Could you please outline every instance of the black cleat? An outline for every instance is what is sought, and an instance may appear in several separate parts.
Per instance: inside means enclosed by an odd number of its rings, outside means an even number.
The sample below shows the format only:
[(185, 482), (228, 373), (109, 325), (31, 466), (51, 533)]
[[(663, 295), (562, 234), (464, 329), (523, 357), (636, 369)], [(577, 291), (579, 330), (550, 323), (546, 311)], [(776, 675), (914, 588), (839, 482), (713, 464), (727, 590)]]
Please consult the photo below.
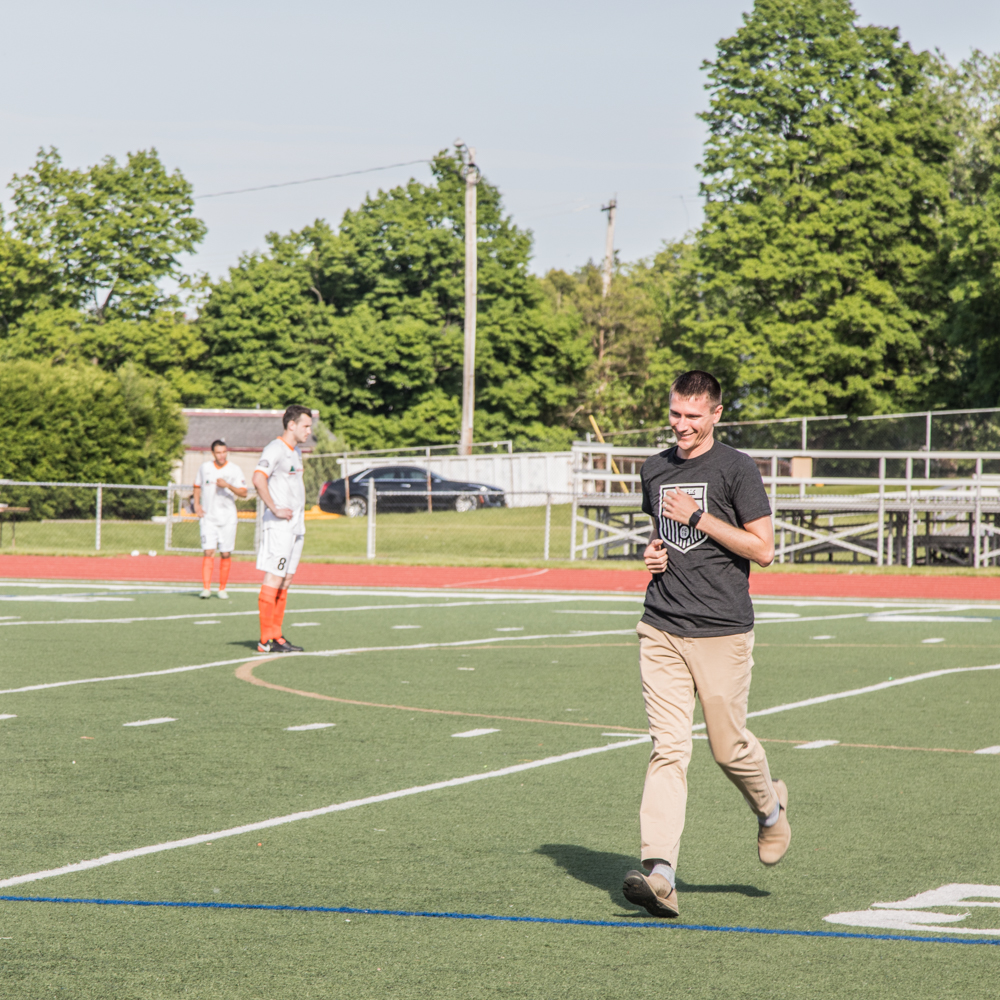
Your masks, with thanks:
[(298, 652), (304, 651), (303, 647), (292, 644), (283, 637), (280, 637), (271, 641), (272, 651), (285, 653)]

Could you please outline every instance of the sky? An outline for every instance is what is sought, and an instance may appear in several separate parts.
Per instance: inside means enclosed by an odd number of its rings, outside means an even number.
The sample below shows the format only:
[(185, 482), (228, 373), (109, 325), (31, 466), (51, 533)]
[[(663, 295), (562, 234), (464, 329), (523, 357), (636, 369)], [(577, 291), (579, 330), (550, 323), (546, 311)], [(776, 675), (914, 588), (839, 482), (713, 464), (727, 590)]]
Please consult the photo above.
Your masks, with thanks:
[[(507, 211), (536, 237), (532, 270), (573, 269), (603, 255), (606, 218), (600, 207), (617, 195), (616, 247), (621, 260), (636, 260), (697, 226), (701, 216), (697, 167), (705, 134), (697, 113), (707, 105), (701, 61), (712, 58), (716, 41), (736, 31), (749, 0), (620, 0), (614, 5), (586, 0), (518, 0), (476, 5), (450, 0), (353, 2), (300, 0), (266, 4), (256, 0), (176, 0), (171, 5), (112, 0), (54, 0), (47, 4), (8, 4), (4, 12), (5, 53), (0, 69), (0, 177), (5, 181), (31, 164), (39, 147), (56, 146), (67, 165), (81, 166), (155, 146), (169, 169), (179, 168), (194, 185), (195, 196), (425, 159), (461, 138), (475, 149), (483, 174), (502, 191)], [(268, 231), (289, 232), (322, 217), (334, 224), (368, 192), (431, 176), (421, 164), (352, 177), (197, 201), (197, 214), (207, 222), (208, 236), (186, 268), (220, 276), (246, 252), (263, 249)], [(939, 48), (955, 63), (975, 48), (1000, 51), (1000, 3), (989, 0), (855, 0), (861, 22), (896, 26), (917, 49)]]

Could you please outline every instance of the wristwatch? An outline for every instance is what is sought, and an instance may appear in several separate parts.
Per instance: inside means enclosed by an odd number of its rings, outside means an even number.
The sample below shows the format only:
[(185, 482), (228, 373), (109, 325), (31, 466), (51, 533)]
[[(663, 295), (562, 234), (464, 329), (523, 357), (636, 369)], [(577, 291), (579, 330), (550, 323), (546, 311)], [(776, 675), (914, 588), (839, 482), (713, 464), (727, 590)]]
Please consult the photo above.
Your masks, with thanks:
[(696, 528), (701, 518), (705, 512), (700, 508), (693, 513), (689, 519), (688, 525), (693, 529)]

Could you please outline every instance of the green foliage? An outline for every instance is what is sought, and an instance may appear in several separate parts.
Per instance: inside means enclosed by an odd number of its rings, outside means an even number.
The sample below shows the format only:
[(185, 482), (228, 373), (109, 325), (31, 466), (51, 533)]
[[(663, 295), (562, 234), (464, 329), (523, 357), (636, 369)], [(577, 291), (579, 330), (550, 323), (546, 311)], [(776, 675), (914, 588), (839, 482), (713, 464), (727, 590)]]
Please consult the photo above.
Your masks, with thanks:
[(108, 372), (116, 372), (123, 364), (130, 363), (141, 373), (160, 376), (168, 383), (177, 397), (189, 405), (201, 403), (211, 391), (211, 384), (200, 369), (200, 362), (206, 350), (195, 325), (188, 322), (181, 313), (162, 309), (148, 316), (129, 318), (114, 316), (101, 323), (91, 315), (67, 306), (57, 309), (42, 309), (26, 313), (5, 337), (0, 336), (0, 360), (43, 359), (53, 365), (80, 363), (96, 365)]
[(975, 51), (955, 68), (938, 59), (936, 83), (957, 140), (951, 175), (953, 205), (949, 230), (951, 300), (947, 328), (952, 364), (938, 388), (941, 398), (953, 406), (989, 407), (1000, 404), (1000, 250), (1000, 56)]
[(678, 346), (691, 362), (716, 371), (741, 417), (756, 417), (846, 411), (857, 413), (885, 412), (924, 402), (941, 360), (940, 328), (948, 301), (943, 236), (949, 204), (948, 170), (953, 141), (937, 91), (929, 85), (928, 56), (915, 54), (893, 29), (856, 26), (856, 13), (847, 0), (819, 0), (805, 5), (782, 0), (758, 0), (738, 33), (719, 42), (716, 62), (708, 64), (712, 108), (702, 116), (710, 130), (703, 164), (706, 217), (687, 276), (685, 332)]
[(92, 310), (100, 320), (113, 313), (127, 317), (146, 316), (169, 302), (158, 284), (165, 277), (180, 277), (178, 255), (192, 252), (205, 234), (205, 224), (192, 216), (193, 202), (190, 183), (177, 171), (168, 174), (155, 149), (128, 154), (127, 162), (121, 166), (111, 156), (85, 170), (64, 167), (56, 149), (41, 150), (34, 165), (24, 175), (15, 175), (11, 183), (14, 208), (11, 217), (14, 235), (29, 245), (50, 268), (60, 290), (75, 306)]
[(592, 360), (580, 384), (577, 403), (571, 415), (577, 436), (591, 430), (588, 417), (592, 413), (604, 433), (627, 428), (656, 425), (667, 420), (669, 384), (685, 364), (672, 347), (677, 337), (676, 312), (682, 261), (691, 253), (689, 243), (667, 243), (654, 258), (615, 268), (607, 297), (602, 297), (601, 272), (592, 262), (571, 275), (554, 269), (546, 275), (543, 284), (557, 312), (574, 315), (587, 342)]
[[(0, 478), (16, 480), (166, 484), (174, 460), (180, 455), (185, 425), (172, 392), (162, 379), (146, 376), (129, 362), (112, 375), (93, 365), (69, 364), (55, 367), (41, 362), (21, 360), (0, 363), (0, 396), (5, 402), (0, 414), (0, 427), (7, 443), (0, 458)], [(93, 515), (93, 494), (79, 490), (53, 491), (25, 488), (5, 491), (4, 500), (14, 505), (29, 503), (35, 516)], [(123, 491), (107, 498), (107, 512), (148, 518), (159, 498), (146, 493)]]
[(54, 268), (40, 257), (31, 246), (8, 232), (0, 228), (0, 337), (6, 334), (12, 325), (34, 309), (49, 307), (61, 299), (56, 291), (57, 281)]
[[(454, 442), (459, 432), (464, 298), (464, 186), (457, 158), (441, 153), (434, 162), (435, 185), (409, 184), (368, 197), (358, 210), (346, 212), (336, 233), (323, 221), (286, 237), (270, 234), (268, 253), (246, 256), (214, 290), (198, 323), (209, 352), (206, 364), (219, 391), (216, 401), (237, 405), (282, 406), (294, 400), (317, 406), (328, 424), (354, 448)], [(560, 426), (589, 359), (574, 317), (559, 313), (527, 269), (531, 238), (503, 215), (499, 191), (484, 179), (478, 188), (477, 439), (516, 437), (519, 446), (565, 446), (572, 434)]]

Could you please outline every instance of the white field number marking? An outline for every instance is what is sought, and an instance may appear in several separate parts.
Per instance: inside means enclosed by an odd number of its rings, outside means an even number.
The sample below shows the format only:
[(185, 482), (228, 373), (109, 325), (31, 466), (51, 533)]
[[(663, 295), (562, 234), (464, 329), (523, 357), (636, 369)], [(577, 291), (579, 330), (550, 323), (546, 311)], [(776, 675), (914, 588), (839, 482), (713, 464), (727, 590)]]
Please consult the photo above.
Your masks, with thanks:
[(806, 750), (811, 749), (817, 749), (835, 745), (838, 745), (840, 741), (836, 740), (817, 740), (797, 745), (793, 748)]
[(292, 732), (316, 730), (333, 727), (337, 725), (334, 723), (321, 723), (313, 723), (294, 726), (286, 727), (286, 731)]
[(408, 624), (404, 625), (400, 625), (392, 626), (392, 630), (403, 630), (420, 629), (422, 626), (414, 624)]
[(311, 627), (318, 626), (322, 623), (316, 622), (295, 622), (290, 624), (290, 627)]
[(929, 638), (922, 640), (922, 644), (936, 644), (941, 643), (947, 641), (942, 637), (936, 637), (932, 638)]
[[(1000, 908), (1000, 886), (992, 885), (952, 883), (927, 891), (897, 902), (874, 903), (869, 910), (841, 912), (828, 915), (823, 919), (829, 923), (897, 930), (910, 930), (985, 935), (997, 935), (997, 929), (979, 929), (967, 927), (941, 926), (945, 924), (955, 924), (969, 916), (969, 912), (956, 914), (929, 911), (931, 907), (945, 906), (966, 908), (973, 907)], [(997, 901), (982, 901), (983, 897)]]
[(501, 731), (499, 729), (491, 728), (480, 728), (453, 734), (452, 735), (453, 738), (464, 738), (481, 736)]
[(0, 720), (5, 720), (10, 719), (17, 718), (17, 714), (0, 714)]
[(199, 621), (195, 621), (191, 624), (198, 626), (207, 625), (217, 625), (222, 623), (218, 620), (200, 620)]
[(176, 718), (168, 717), (160, 717), (151, 719), (129, 722), (123, 724), (124, 727), (136, 727), (140, 726), (153, 725), (178, 721)]
[(214, 832), (104, 855), (97, 858), (0, 880), (0, 888), (6, 888), (50, 877), (87, 870), (120, 861), (169, 850), (211, 842), (226, 837), (240, 835), (364, 806), (508, 775), (605, 752), (612, 749), (630, 747), (646, 742), (646, 737), (575, 751), (569, 753), (510, 766), (493, 771), (480, 773), (335, 804), (312, 810), (304, 811)]

